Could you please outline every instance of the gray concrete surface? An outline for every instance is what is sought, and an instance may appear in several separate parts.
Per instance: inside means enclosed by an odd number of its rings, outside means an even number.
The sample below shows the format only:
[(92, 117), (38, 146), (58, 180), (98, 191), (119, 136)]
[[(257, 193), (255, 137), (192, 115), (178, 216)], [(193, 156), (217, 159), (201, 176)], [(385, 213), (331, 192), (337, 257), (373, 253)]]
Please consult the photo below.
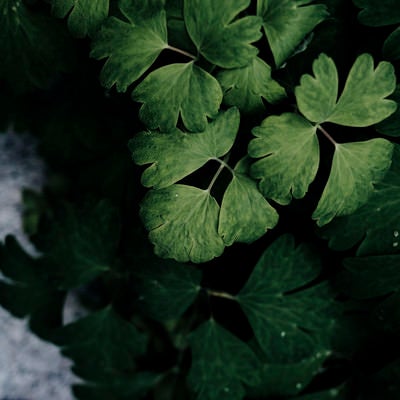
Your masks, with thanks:
[[(73, 400), (70, 389), (71, 384), (78, 380), (70, 373), (70, 362), (61, 356), (57, 347), (40, 340), (29, 332), (26, 321), (14, 318), (6, 311), (0, 307), (0, 400)], [(36, 154), (34, 138), (27, 134), (16, 134), (9, 132), (0, 134), (0, 240), (10, 233), (16, 236), (27, 251), (35, 253), (21, 229), (21, 188), (26, 187), (39, 190), (45, 177), (45, 169), (43, 164)], [(72, 295), (68, 300), (64, 316), (66, 320), (73, 320), (79, 312), (79, 306)]]

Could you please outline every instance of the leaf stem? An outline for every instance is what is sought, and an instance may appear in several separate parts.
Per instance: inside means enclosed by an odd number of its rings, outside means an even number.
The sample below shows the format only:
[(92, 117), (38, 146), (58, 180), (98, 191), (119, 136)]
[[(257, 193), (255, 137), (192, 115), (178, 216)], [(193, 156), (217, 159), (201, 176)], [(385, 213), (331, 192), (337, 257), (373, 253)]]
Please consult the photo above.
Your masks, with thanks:
[(337, 145), (337, 143), (332, 137), (321, 125), (317, 125), (317, 129), (319, 129), (328, 140), (336, 147)]
[(170, 45), (167, 45), (166, 49), (168, 49), (177, 53), (181, 54), (190, 58), (194, 60), (197, 60), (197, 57), (194, 55), (181, 49), (175, 47)]
[(207, 290), (207, 294), (210, 296), (218, 297), (223, 298), (234, 301), (238, 300), (236, 298), (236, 297), (226, 292), (222, 292), (209, 289), (205, 289)]
[(222, 172), (223, 168), (227, 168), (232, 174), (234, 177), (234, 173), (235, 174), (233, 170), (226, 162), (229, 158), (229, 154), (222, 160), (216, 157), (210, 158), (210, 160), (214, 160), (220, 163), (220, 166), (217, 171), (210, 183), (207, 189), (208, 192), (210, 192), (217, 179), (221, 172)]

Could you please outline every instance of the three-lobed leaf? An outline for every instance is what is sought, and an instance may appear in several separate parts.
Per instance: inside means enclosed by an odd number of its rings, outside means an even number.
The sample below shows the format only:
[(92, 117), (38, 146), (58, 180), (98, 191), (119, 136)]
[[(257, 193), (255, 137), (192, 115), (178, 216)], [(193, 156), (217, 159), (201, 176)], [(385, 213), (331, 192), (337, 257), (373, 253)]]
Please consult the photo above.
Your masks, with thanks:
[(143, 104), (139, 112), (140, 119), (151, 129), (159, 128), (164, 132), (171, 131), (177, 124), (179, 116), (187, 129), (194, 132), (201, 132), (207, 127), (207, 117), (213, 118), (217, 115), (222, 98), (222, 90), (216, 79), (211, 75), (191, 62), (179, 64), (173, 64), (162, 67), (150, 73), (133, 91), (133, 99)]
[(258, 49), (251, 44), (261, 38), (261, 18), (254, 16), (247, 16), (240, 18), (235, 18), (250, 5), (250, 0), (239, 0), (224, 2), (223, 6), (218, 2), (211, 0), (184, 0), (184, 18), (188, 34), (196, 46), (199, 52), (210, 62), (223, 68), (236, 68), (245, 66), (251, 62), (254, 57), (258, 54)]

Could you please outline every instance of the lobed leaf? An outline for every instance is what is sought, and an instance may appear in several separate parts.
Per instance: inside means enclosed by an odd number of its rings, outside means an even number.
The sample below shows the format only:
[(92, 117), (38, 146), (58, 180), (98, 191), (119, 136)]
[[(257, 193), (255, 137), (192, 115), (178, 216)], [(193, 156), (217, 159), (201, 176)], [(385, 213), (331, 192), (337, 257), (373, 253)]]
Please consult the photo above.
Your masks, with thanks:
[(256, 137), (249, 142), (248, 152), (251, 157), (260, 159), (254, 162), (250, 170), (251, 175), (256, 179), (260, 179), (259, 187), (264, 196), (282, 204), (288, 204), (292, 198), (302, 198), (306, 193), (310, 184), (315, 179), (319, 161), (319, 146), (316, 134), (316, 127), (300, 116), (290, 113), (285, 113), (279, 116), (266, 117), (259, 127), (255, 127), (252, 132)]
[(189, 339), (192, 351), (192, 364), (188, 376), (188, 380), (194, 390), (198, 395), (197, 399), (208, 400), (218, 400), (222, 399), (237, 400), (243, 399), (245, 392), (245, 385), (253, 385), (259, 382), (259, 376), (258, 371), (261, 365), (257, 357), (247, 345), (212, 319), (211, 319), (201, 325), (191, 334)]
[(142, 121), (151, 129), (159, 128), (164, 132), (172, 131), (177, 124), (179, 115), (187, 129), (193, 132), (203, 132), (207, 126), (207, 117), (213, 118), (217, 116), (222, 97), (222, 91), (217, 79), (191, 62), (182, 64), (173, 64), (162, 67), (150, 73), (135, 89), (132, 94), (134, 100), (144, 103), (140, 109), (139, 114)]
[(251, 62), (258, 52), (257, 48), (250, 43), (257, 41), (261, 36), (261, 18), (254, 16), (246, 16), (241, 18), (237, 18), (238, 14), (246, 9), (250, 4), (250, 0), (239, 0), (224, 2), (223, 8), (219, 3), (212, 0), (184, 0), (184, 19), (188, 33), (200, 53), (210, 62), (223, 68), (237, 68), (245, 66)]
[(352, 0), (357, 7), (362, 8), (358, 16), (359, 21), (365, 25), (374, 26), (381, 26), (394, 24), (400, 22), (400, 11), (396, 0)]
[(328, 181), (323, 192), (316, 209), (311, 217), (317, 220), (317, 225), (322, 226), (331, 221), (334, 217), (338, 216), (351, 214), (366, 202), (373, 191), (374, 185), (382, 179), (390, 166), (393, 149), (393, 144), (384, 139), (374, 139), (364, 142), (336, 144), (332, 165)]
[(257, 0), (257, 15), (261, 16), (263, 20), (263, 27), (273, 54), (276, 66), (279, 67), (295, 52), (296, 48), (306, 36), (309, 33), (329, 15), (326, 6), (322, 4), (311, 4), (313, 0)]

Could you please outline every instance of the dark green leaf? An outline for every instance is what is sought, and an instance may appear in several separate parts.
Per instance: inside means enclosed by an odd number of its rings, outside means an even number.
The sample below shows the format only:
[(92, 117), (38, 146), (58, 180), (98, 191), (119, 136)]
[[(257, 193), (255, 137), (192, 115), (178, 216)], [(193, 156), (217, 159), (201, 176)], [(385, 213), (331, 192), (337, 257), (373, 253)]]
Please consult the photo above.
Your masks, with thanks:
[(390, 60), (398, 60), (400, 57), (400, 27), (399, 27), (391, 33), (385, 41), (384, 44), (383, 48), (383, 52), (386, 58)]
[(306, 245), (300, 245), (296, 247), (292, 236), (286, 235), (281, 237), (268, 247), (259, 260), (246, 284), (236, 297), (245, 312), (253, 329), (255, 335), (262, 348), (269, 363), (283, 364), (297, 362), (316, 355), (323, 348), (328, 349), (330, 345), (330, 335), (335, 322), (333, 314), (335, 307), (330, 289), (326, 283), (322, 283), (301, 289), (317, 278), (321, 270), (319, 258)]
[(236, 400), (242, 400), (245, 393), (245, 389), (244, 385), (249, 385), (253, 386), (259, 382), (259, 375), (260, 363), (256, 356), (247, 345), (213, 320), (211, 319), (200, 326), (190, 335), (190, 342), (192, 350), (192, 365), (189, 374), (188, 379), (197, 395), (198, 400), (219, 400), (223, 399)]
[(363, 9), (359, 13), (358, 17), (361, 23), (371, 26), (381, 26), (394, 24), (400, 22), (400, 11), (397, 0), (353, 0), (354, 4), (358, 7)]
[(223, 8), (219, 3), (212, 0), (184, 0), (184, 17), (188, 33), (200, 53), (210, 62), (223, 68), (237, 68), (245, 66), (251, 62), (258, 52), (257, 48), (250, 43), (257, 41), (261, 36), (261, 18), (254, 16), (246, 16), (242, 18), (237, 18), (238, 14), (247, 8), (250, 4), (250, 0), (237, 0), (224, 3)]

